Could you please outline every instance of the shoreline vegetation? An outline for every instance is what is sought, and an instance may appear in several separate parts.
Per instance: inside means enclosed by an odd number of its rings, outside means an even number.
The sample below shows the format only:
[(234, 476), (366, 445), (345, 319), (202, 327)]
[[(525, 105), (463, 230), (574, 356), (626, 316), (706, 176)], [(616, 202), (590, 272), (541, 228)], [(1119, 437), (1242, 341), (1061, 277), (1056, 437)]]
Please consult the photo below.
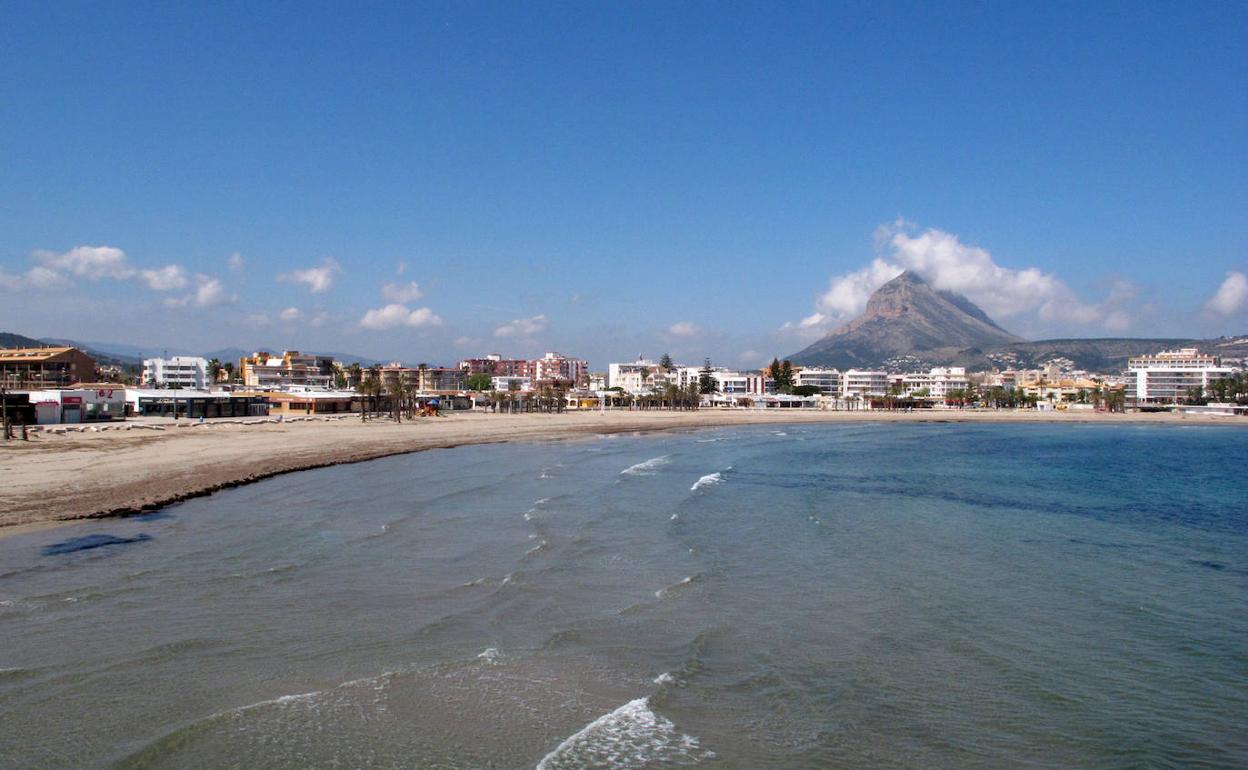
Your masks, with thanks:
[(702, 410), (692, 411), (635, 411), (499, 414), (463, 413), (405, 421), (313, 418), (287, 421), (239, 421), (160, 423), (165, 430), (114, 430), (32, 435), (32, 440), (3, 442), (0, 451), (0, 537), (75, 521), (141, 514), (188, 499), (287, 473), (434, 449), (477, 444), (568, 439), (595, 435), (771, 424), (890, 423), (1019, 423), (1130, 425), (1220, 425), (1248, 427), (1248, 418), (1210, 415), (982, 410), (944, 410), (933, 412), (775, 410)]

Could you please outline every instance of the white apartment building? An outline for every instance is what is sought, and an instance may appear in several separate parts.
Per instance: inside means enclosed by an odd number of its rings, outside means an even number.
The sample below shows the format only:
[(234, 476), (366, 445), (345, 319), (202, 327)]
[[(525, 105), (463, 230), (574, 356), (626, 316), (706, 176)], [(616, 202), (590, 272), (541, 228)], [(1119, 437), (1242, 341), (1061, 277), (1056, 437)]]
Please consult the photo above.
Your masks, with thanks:
[(727, 370), (718, 370), (713, 373), (716, 384), (717, 392), (730, 395), (746, 394), (751, 392), (749, 378), (746, 374)]
[(190, 389), (205, 389), (210, 386), (207, 359), (200, 357), (177, 356), (169, 358), (151, 358), (143, 360), (142, 382), (146, 385), (160, 387), (174, 387)]
[(1208, 389), (1211, 381), (1232, 376), (1235, 372), (1232, 368), (1222, 366), (1220, 360), (1215, 356), (1200, 353), (1197, 348), (1184, 348), (1173, 351), (1163, 351), (1157, 354), (1130, 358), (1128, 364), (1126, 400), (1138, 403), (1174, 403), (1186, 397), (1191, 389), (1198, 387)]
[(944, 401), (952, 391), (963, 390), (970, 386), (964, 367), (937, 367), (931, 369), (926, 373), (914, 373), (904, 375), (902, 379), (902, 390), (905, 395), (912, 396), (919, 392), (926, 391), (926, 397), (934, 401)]
[(813, 367), (803, 367), (795, 373), (794, 386), (813, 386), (818, 388), (823, 395), (838, 395), (841, 390), (841, 373), (836, 369)]
[(890, 385), (888, 373), (883, 371), (874, 371), (851, 369), (844, 372), (842, 380), (842, 392), (844, 396), (869, 397), (882, 397), (888, 394)]
[(652, 380), (652, 373), (659, 367), (654, 362), (639, 357), (637, 361), (626, 363), (609, 363), (606, 383), (607, 387), (620, 387), (624, 392), (636, 394), (652, 390), (655, 384)]

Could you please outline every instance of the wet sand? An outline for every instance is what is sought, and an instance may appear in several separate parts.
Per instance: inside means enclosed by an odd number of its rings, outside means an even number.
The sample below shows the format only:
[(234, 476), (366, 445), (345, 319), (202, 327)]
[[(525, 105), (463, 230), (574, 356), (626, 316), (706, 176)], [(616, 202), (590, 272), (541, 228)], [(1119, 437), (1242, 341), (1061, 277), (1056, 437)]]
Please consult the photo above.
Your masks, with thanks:
[(165, 430), (111, 428), (100, 432), (34, 433), (30, 441), (0, 442), (0, 537), (73, 520), (133, 514), (287, 472), (374, 459), (390, 455), (471, 444), (565, 439), (594, 434), (756, 424), (848, 422), (963, 422), (1232, 425), (1248, 427), (1248, 418), (1160, 413), (1119, 415), (1090, 412), (1065, 412), (948, 410), (917, 412), (781, 410), (702, 410), (694, 412), (647, 411), (583, 412), (517, 415), (468, 413), (403, 422), (317, 419), (241, 424), (235, 422), (159, 423)]

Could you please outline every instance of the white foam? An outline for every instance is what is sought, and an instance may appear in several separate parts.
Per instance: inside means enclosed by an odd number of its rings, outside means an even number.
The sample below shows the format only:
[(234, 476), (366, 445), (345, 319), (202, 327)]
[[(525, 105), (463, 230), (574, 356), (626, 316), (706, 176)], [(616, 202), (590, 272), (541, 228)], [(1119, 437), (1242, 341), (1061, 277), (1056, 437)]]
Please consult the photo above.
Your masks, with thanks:
[(715, 472), (701, 477), (691, 486), (690, 491), (696, 491), (705, 487), (721, 483), (723, 480), (721, 472)]
[(676, 678), (669, 672), (664, 672), (653, 680), (655, 684), (664, 685), (676, 684)]
[(497, 648), (490, 647), (478, 654), (478, 658), (483, 660), (488, 664), (493, 665), (497, 663), (500, 657), (500, 654)]
[(674, 520), (673, 521), (678, 519), (678, 514), (674, 513), (670, 516), (670, 520)]
[(620, 472), (621, 476), (644, 475), (653, 475), (655, 470), (668, 462), (668, 456), (658, 456), (633, 465)]
[(685, 586), (689, 585), (700, 578), (700, 575), (687, 576), (671, 586), (668, 586), (655, 592), (655, 597), (661, 599)]
[(629, 702), (594, 721), (563, 741), (537, 764), (536, 770), (556, 770), (591, 767), (630, 768), (652, 763), (692, 764), (714, 756), (713, 752), (702, 749), (697, 738), (679, 732), (671, 721), (651, 710), (648, 698), (640, 698)]
[(548, 544), (547, 540), (542, 540), (539, 544), (531, 548), (526, 551), (525, 556), (530, 556), (544, 549)]

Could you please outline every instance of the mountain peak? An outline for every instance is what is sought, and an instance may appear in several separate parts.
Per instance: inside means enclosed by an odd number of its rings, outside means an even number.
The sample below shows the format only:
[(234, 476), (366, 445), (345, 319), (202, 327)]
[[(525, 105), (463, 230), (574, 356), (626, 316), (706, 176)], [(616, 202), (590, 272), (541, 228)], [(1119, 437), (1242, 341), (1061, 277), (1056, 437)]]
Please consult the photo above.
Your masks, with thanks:
[(915, 272), (907, 270), (884, 284), (871, 295), (863, 314), (791, 357), (794, 363), (849, 368), (882, 367), (889, 359), (908, 358), (937, 364), (954, 360), (959, 352), (972, 348), (985, 349), (1021, 341), (1000, 327), (969, 299), (953, 292), (936, 290)]

